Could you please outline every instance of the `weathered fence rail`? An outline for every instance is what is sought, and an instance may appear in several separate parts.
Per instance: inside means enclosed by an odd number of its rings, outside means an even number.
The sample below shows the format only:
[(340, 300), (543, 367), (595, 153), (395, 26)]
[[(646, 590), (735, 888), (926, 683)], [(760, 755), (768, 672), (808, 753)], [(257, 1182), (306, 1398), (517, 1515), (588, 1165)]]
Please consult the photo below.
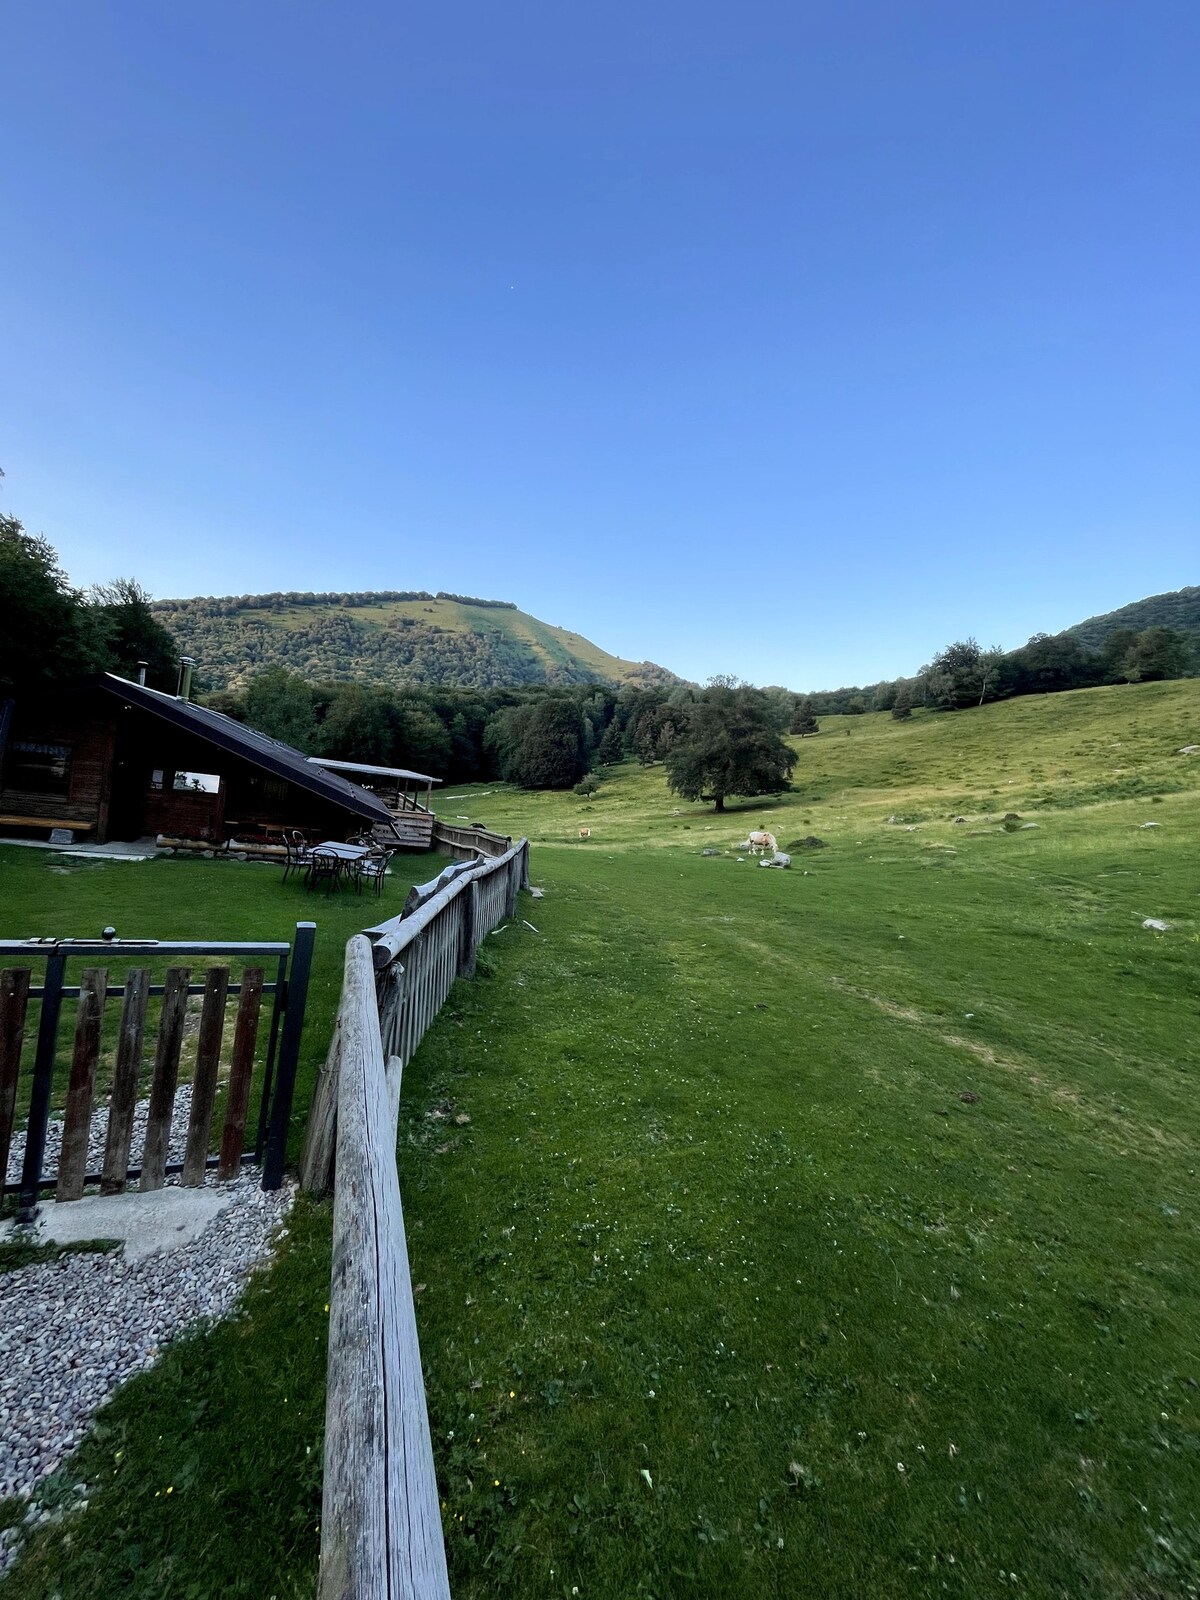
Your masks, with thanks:
[(438, 819), (434, 824), (432, 836), (433, 847), (460, 858), (469, 858), (479, 853), (487, 857), (498, 857), (504, 854), (513, 846), (512, 836), (503, 836), (481, 826), (458, 827)]
[(396, 1127), (401, 1073), (458, 977), (473, 972), (478, 942), (515, 910), (518, 891), (528, 885), (528, 843), (523, 839), (500, 855), (456, 876), (406, 914), (353, 937), (347, 946), (343, 987), (330, 1050), (315, 1093), (301, 1169), (302, 1186), (320, 1192), (334, 1180), (334, 1219), (319, 1600), (449, 1600), (449, 1586), (412, 1293), (396, 1160)]

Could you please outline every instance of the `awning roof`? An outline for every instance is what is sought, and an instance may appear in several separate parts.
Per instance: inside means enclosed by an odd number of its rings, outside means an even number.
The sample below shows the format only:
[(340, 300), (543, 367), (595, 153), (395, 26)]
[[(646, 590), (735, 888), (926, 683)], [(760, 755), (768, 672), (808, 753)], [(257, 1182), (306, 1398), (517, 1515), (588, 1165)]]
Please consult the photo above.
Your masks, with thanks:
[(424, 774), (406, 769), (394, 768), (323, 758), (314, 756), (308, 758), (309, 762), (324, 768), (358, 773), (368, 775), (414, 780), (427, 785), (441, 784), (443, 780)]
[(333, 804), (362, 817), (391, 823), (391, 813), (375, 795), (335, 773), (316, 768), (301, 752), (215, 710), (149, 688), (108, 672), (93, 680), (105, 692), (203, 739)]

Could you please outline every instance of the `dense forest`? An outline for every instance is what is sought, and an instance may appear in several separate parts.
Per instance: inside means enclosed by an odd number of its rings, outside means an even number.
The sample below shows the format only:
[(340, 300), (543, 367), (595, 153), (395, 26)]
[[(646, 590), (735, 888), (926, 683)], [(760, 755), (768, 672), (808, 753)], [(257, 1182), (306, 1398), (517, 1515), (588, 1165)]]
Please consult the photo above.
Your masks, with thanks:
[(1191, 586), (1131, 603), (1112, 612), (1090, 618), (1065, 630), (1088, 650), (1101, 650), (1112, 633), (1130, 631), (1138, 633), (1152, 627), (1165, 627), (1190, 637), (1193, 645), (1200, 648), (1200, 587)]
[[(712, 727), (714, 705), (722, 710), (735, 750), (726, 765), (726, 792), (765, 792), (784, 787), (791, 762), (781, 737), (793, 727), (802, 699), (787, 691), (765, 691), (721, 678), (702, 688), (680, 684), (669, 689), (603, 685), (491, 690), (421, 688), (398, 689), (354, 683), (313, 684), (283, 668), (272, 666), (254, 677), (244, 690), (211, 692), (207, 703), (307, 752), (345, 760), (409, 767), (457, 783), (498, 778), (532, 789), (596, 784), (588, 775), (630, 758), (647, 765), (661, 763), (695, 789), (721, 791), (707, 758), (697, 761), (696, 747), (707, 753), (716, 742)], [(727, 785), (750, 782), (753, 771), (765, 789), (743, 791)]]
[(520, 612), (514, 603), (438, 591), (382, 591), (312, 594), (292, 592), (155, 602), (155, 615), (200, 664), (203, 678), (214, 688), (243, 688), (255, 671), (280, 666), (313, 680), (350, 681), (390, 685), (463, 686), (483, 690), (538, 684), (582, 685), (600, 681), (664, 684), (680, 681), (656, 664), (624, 662), (579, 638)]

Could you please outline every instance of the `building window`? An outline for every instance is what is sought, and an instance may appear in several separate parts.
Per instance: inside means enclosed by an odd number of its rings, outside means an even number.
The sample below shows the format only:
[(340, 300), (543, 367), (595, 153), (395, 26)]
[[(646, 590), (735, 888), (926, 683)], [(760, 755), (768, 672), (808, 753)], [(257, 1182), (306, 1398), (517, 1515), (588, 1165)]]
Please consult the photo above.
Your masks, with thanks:
[(220, 775), (187, 771), (175, 771), (172, 788), (177, 792), (184, 792), (196, 794), (215, 794), (219, 792), (221, 782)]
[(39, 794), (67, 795), (69, 791), (71, 746), (23, 741), (13, 741), (9, 744), (5, 764), (4, 782), (6, 787)]

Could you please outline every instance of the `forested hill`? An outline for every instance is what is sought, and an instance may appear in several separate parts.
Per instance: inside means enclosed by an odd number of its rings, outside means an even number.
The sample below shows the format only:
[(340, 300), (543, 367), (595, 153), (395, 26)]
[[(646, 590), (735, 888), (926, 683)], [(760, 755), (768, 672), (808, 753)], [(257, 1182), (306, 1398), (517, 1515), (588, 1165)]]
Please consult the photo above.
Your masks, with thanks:
[(263, 666), (284, 666), (309, 679), (471, 687), (485, 689), (535, 684), (579, 684), (596, 681), (652, 686), (679, 683), (677, 676), (651, 662), (634, 663), (611, 655), (580, 636), (539, 621), (510, 603), (444, 593), (386, 591), (361, 593), (294, 593), (156, 601), (153, 607), (156, 618), (172, 632), (182, 650), (196, 659), (201, 678), (213, 688), (238, 687)]
[(1150, 627), (1166, 627), (1191, 636), (1196, 643), (1200, 643), (1200, 587), (1194, 586), (1149, 597), (1122, 607), (1110, 613), (1090, 618), (1065, 630), (1087, 648), (1099, 650), (1110, 635), (1120, 630), (1131, 630), (1139, 633)]

